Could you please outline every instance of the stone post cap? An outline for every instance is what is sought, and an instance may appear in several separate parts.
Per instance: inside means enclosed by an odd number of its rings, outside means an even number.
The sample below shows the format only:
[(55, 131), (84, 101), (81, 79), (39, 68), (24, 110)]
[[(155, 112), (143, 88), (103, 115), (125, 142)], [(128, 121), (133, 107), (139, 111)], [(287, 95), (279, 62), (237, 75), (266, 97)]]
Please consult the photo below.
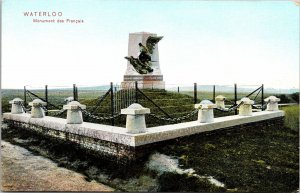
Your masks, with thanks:
[(132, 104), (128, 107), (125, 109), (121, 109), (121, 114), (132, 115), (139, 115), (148, 114), (150, 113), (150, 109), (149, 108), (145, 108), (139, 104), (138, 103), (134, 103)]
[(72, 97), (68, 97), (63, 100), (66, 102), (70, 102), (74, 101), (74, 98)]
[(243, 97), (241, 100), (237, 101), (237, 104), (241, 104), (239, 103), (243, 102), (243, 104), (249, 105), (253, 105), (254, 103), (255, 102), (247, 97)]
[(21, 102), (23, 102), (23, 100), (19, 98), (14, 98), (13, 100), (9, 101), (9, 104), (17, 104)]
[(208, 100), (202, 100), (199, 104), (195, 104), (195, 108), (198, 109), (212, 109), (217, 107), (217, 105)]
[(263, 100), (266, 102), (272, 102), (270, 103), (274, 102), (272, 103), (276, 102), (279, 102), (280, 100), (280, 98), (278, 98), (275, 96), (270, 96), (265, 99)]
[(77, 101), (73, 101), (69, 103), (68, 104), (63, 106), (63, 109), (70, 110), (75, 110), (81, 108), (82, 109), (86, 109), (86, 105), (83, 105), (81, 104)]
[(223, 101), (227, 98), (226, 97), (222, 95), (218, 95), (215, 99), (215, 101)]
[(31, 102), (29, 102), (29, 105), (32, 106), (40, 106), (38, 105), (46, 106), (44, 105), (48, 104), (40, 99), (35, 99)]

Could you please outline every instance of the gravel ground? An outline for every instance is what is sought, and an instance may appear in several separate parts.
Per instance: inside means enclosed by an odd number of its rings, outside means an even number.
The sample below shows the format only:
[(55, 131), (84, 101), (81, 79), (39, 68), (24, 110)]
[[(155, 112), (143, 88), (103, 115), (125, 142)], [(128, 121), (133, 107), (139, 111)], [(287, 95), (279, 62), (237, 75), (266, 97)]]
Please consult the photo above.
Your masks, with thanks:
[(30, 152), (22, 147), (16, 146), (4, 141), (1, 141), (1, 162), (2, 166), (1, 181), (1, 191), (113, 191), (115, 190), (107, 186), (94, 181), (88, 182), (83, 175), (57, 166), (57, 164), (46, 158), (39, 156), (34, 155)]

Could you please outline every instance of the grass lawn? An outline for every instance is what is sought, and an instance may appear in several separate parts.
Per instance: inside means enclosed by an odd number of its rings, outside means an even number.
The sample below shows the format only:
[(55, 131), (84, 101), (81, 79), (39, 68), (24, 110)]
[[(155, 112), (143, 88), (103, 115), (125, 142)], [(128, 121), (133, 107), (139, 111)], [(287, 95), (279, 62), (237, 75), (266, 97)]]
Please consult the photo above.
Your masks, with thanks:
[(257, 191), (268, 192), (286, 192), (294, 191), (298, 188), (299, 178), (299, 160), (298, 137), (298, 133), (286, 128), (273, 129), (261, 128), (254, 128), (250, 130), (223, 131), (213, 135), (191, 137), (181, 141), (173, 145), (169, 145), (160, 150), (161, 153), (172, 156), (178, 157), (183, 168), (193, 168), (197, 174), (213, 176), (218, 180), (224, 183), (229, 190), (253, 192)]
[[(193, 168), (197, 174), (213, 176), (226, 185), (227, 191), (264, 192), (289, 192), (297, 190), (299, 185), (299, 133), (295, 131), (299, 128), (299, 106), (289, 106), (282, 109), (286, 112), (285, 128), (255, 128), (230, 131), (221, 131), (211, 135), (204, 135), (192, 136), (179, 141), (175, 144), (166, 146), (158, 151), (164, 154), (178, 157), (183, 168)], [(167, 185), (166, 191), (177, 191), (165, 179), (164, 181)], [(180, 184), (180, 181), (175, 184)], [(195, 189), (192, 191), (199, 191)]]

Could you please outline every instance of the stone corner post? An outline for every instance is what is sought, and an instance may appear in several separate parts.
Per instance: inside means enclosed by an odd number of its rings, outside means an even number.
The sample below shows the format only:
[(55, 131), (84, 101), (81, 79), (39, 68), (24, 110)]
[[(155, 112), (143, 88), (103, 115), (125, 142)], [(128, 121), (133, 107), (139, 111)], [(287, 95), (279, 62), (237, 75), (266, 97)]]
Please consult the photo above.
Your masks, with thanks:
[(252, 106), (254, 103), (254, 101), (249, 99), (248, 97), (246, 97), (242, 98), (239, 102), (238, 100), (237, 104), (241, 104), (241, 106), (239, 108), (239, 115), (242, 116), (252, 116)]
[(226, 97), (223, 96), (223, 95), (219, 95), (215, 98), (216, 106), (219, 108), (225, 109), (225, 103)]
[(64, 107), (62, 108), (67, 110), (67, 124), (82, 124), (83, 122), (82, 112), (81, 109), (86, 109), (86, 105), (83, 105), (81, 104), (77, 101), (71, 101), (66, 105), (62, 106)]
[(46, 106), (47, 103), (42, 101), (41, 99), (34, 99), (33, 101), (29, 103), (29, 106), (32, 106), (31, 111), (31, 118), (43, 118), (45, 115), (44, 109), (41, 107)]
[(276, 111), (280, 110), (278, 108), (278, 103), (280, 100), (281, 99), (274, 96), (270, 96), (267, 98), (263, 100), (267, 103), (267, 109), (265, 110), (270, 111)]
[(198, 122), (203, 123), (209, 123), (214, 122), (214, 116), (213, 109), (217, 107), (217, 105), (212, 103), (211, 101), (207, 100), (202, 100), (199, 104), (195, 104), (195, 108), (198, 109), (199, 109), (198, 114)]
[(130, 133), (134, 134), (138, 133), (142, 133), (146, 132), (146, 128), (145, 115), (150, 113), (150, 109), (149, 108), (145, 108), (139, 104), (138, 103), (134, 103), (129, 106), (129, 107), (125, 109), (121, 109), (121, 114), (123, 114), (127, 115), (126, 122), (126, 128), (129, 134)]
[(9, 104), (13, 105), (11, 107), (11, 113), (14, 114), (19, 114), (24, 113), (24, 111), (22, 107), (23, 100), (19, 98), (14, 98), (13, 100), (9, 101)]

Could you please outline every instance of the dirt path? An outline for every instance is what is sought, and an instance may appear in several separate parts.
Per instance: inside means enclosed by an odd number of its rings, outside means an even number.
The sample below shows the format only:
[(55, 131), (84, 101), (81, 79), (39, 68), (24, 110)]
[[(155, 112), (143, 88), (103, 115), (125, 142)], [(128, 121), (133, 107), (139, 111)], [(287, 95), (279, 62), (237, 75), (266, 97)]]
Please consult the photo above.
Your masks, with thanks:
[(84, 176), (73, 171), (68, 170), (64, 168), (58, 167), (57, 164), (46, 158), (39, 156), (34, 155), (30, 152), (22, 147), (16, 146), (4, 141), (1, 141), (1, 160), (2, 164), (1, 189), (3, 191), (113, 191), (114, 189), (94, 181), (88, 182), (84, 179)]

